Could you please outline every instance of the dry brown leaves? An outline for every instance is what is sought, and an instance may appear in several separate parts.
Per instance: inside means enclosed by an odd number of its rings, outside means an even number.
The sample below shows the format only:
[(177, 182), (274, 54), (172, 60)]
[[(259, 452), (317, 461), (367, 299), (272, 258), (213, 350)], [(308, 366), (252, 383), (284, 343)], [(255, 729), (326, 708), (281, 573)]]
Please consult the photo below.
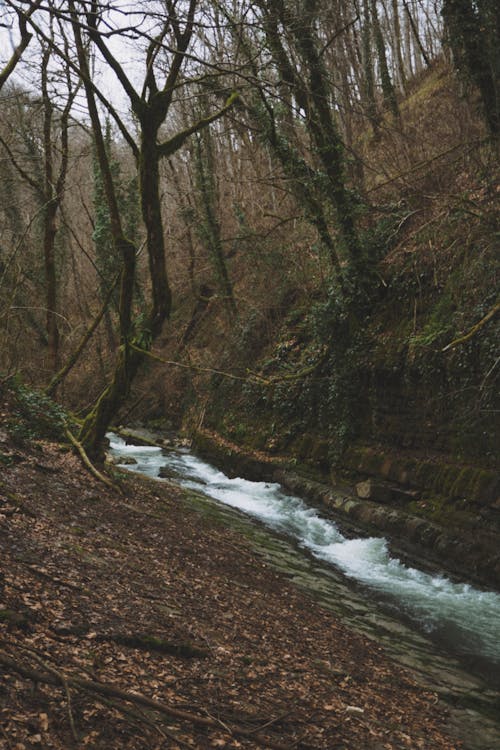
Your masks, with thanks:
[[(407, 674), (387, 660), (376, 644), (352, 633), (267, 566), (235, 532), (213, 524), (183, 503), (181, 491), (167, 485), (130, 478), (123, 498), (88, 476), (74, 456), (46, 443), (32, 452), (17, 450), (18, 461), (1, 471), (0, 491), (0, 649), (23, 664), (41, 672), (66, 676), (67, 686), (36, 683), (9, 668), (0, 673), (0, 746), (9, 750), (91, 748), (126, 750), (169, 748), (247, 748), (279, 746), (290, 748), (372, 750), (420, 749), (447, 750), (459, 747), (444, 731), (444, 718), (433, 695), (421, 691)], [(70, 677), (98, 681), (213, 720), (212, 726), (200, 726), (115, 698), (109, 698), (69, 685)], [(123, 645), (116, 634), (149, 636), (172, 643), (193, 644), (207, 652), (206, 658), (187, 658)]]

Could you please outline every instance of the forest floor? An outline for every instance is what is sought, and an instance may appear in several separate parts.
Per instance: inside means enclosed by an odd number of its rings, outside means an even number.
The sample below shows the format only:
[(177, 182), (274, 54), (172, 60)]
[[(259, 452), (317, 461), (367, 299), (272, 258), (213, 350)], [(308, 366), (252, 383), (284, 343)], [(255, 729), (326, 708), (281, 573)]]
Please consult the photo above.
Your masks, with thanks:
[(0, 627), (0, 747), (8, 750), (94, 748), (113, 750), (204, 748), (250, 748), (382, 750), (404, 749), (449, 750), (462, 746), (447, 735), (446, 716), (435, 695), (420, 688), (409, 673), (391, 662), (377, 644), (351, 631), (280, 574), (273, 571), (239, 534), (207, 518), (183, 501), (183, 491), (170, 485), (132, 476), (120, 480), (122, 492), (114, 491), (91, 477), (77, 457), (53, 443), (42, 442), (26, 447), (13, 446), (0, 428)]

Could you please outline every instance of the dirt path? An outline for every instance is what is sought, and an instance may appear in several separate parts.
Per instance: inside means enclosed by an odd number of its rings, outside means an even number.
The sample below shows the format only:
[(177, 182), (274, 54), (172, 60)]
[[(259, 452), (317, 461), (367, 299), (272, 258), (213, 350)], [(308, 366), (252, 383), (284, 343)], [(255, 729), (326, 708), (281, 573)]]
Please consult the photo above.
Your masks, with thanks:
[[(238, 534), (205, 518), (183, 502), (180, 489), (131, 476), (123, 485), (125, 494), (114, 493), (88, 476), (74, 456), (46, 443), (30, 451), (2, 447), (9, 458), (0, 470), (0, 746), (9, 750), (91, 748), (111, 750), (171, 748), (246, 748), (269, 747), (340, 750), (448, 749), (461, 747), (446, 735), (445, 718), (433, 694), (424, 692), (372, 642), (355, 635), (264, 563)], [(132, 700), (124, 700), (123, 692), (133, 693)]]

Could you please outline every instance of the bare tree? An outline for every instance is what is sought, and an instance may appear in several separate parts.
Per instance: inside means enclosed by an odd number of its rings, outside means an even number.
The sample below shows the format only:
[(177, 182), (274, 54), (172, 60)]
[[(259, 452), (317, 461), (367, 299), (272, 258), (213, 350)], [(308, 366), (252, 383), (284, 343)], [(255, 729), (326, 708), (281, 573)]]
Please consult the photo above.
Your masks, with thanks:
[[(14, 12), (17, 17), (18, 27), (20, 35), (20, 40), (14, 49), (9, 59), (4, 63), (4, 67), (0, 71), (0, 90), (14, 71), (22, 56), (29, 44), (32, 38), (32, 34), (28, 29), (28, 19), (34, 13), (36, 9), (40, 7), (42, 0), (35, 0), (35, 2), (29, 2), (26, 10), (23, 8), (16, 8)], [(0, 26), (6, 27), (8, 25), (3, 22)]]
[[(50, 71), (51, 52), (49, 46), (41, 48), (40, 80), (39, 78), (40, 98), (22, 94), (29, 108), (41, 112), (41, 123), (36, 117), (24, 118), (21, 130), (21, 153), (0, 134), (0, 143), (20, 178), (32, 189), (42, 216), (42, 234), (43, 262), (45, 274), (45, 295), (46, 327), (50, 366), (53, 373), (57, 368), (59, 356), (58, 298), (58, 279), (56, 255), (57, 219), (63, 201), (68, 167), (69, 149), (68, 134), (71, 110), (77, 90), (69, 74), (65, 75), (63, 84), (58, 75), (56, 84)], [(52, 86), (57, 84), (58, 94), (54, 95)], [(36, 132), (38, 124), (41, 132)], [(62, 87), (65, 83), (65, 95)]]
[[(81, 434), (82, 443), (92, 455), (100, 455), (102, 441), (110, 421), (126, 398), (133, 378), (153, 340), (161, 332), (164, 321), (170, 316), (171, 295), (166, 268), (164, 234), (160, 195), (159, 163), (162, 158), (170, 156), (183, 146), (189, 137), (205, 128), (228, 111), (236, 98), (233, 94), (221, 109), (194, 122), (165, 140), (161, 140), (160, 131), (170, 111), (176, 90), (182, 83), (181, 72), (186, 62), (188, 48), (193, 36), (198, 0), (190, 0), (185, 17), (179, 17), (177, 4), (167, 0), (167, 15), (159, 17), (159, 27), (155, 36), (149, 35), (145, 58), (146, 69), (141, 90), (136, 89), (124, 67), (113, 53), (108, 42), (103, 19), (103, 6), (95, 2), (70, 3), (74, 35), (96, 141), (96, 147), (110, 213), (112, 236), (123, 263), (120, 303), (120, 322), (121, 348), (113, 378), (84, 422)], [(116, 76), (136, 118), (140, 129), (139, 144), (127, 130), (127, 140), (137, 161), (142, 212), (145, 227), (152, 295), (150, 310), (141, 318), (140, 326), (132, 325), (132, 304), (135, 269), (135, 247), (124, 237), (114, 186), (104, 142), (87, 60), (87, 52), (83, 37), (84, 32)], [(158, 83), (164, 69), (163, 84)]]

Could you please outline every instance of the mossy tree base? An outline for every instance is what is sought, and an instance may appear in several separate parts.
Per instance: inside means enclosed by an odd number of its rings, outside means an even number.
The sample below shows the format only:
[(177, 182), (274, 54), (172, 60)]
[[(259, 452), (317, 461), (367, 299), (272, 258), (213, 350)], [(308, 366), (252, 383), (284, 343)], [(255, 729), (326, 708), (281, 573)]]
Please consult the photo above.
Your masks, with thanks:
[(104, 439), (109, 426), (120, 407), (124, 404), (129, 394), (131, 384), (145, 356), (142, 352), (130, 349), (126, 344), (120, 348), (119, 356), (112, 380), (103, 392), (91, 412), (86, 416), (78, 438), (90, 459), (99, 461), (104, 459)]

